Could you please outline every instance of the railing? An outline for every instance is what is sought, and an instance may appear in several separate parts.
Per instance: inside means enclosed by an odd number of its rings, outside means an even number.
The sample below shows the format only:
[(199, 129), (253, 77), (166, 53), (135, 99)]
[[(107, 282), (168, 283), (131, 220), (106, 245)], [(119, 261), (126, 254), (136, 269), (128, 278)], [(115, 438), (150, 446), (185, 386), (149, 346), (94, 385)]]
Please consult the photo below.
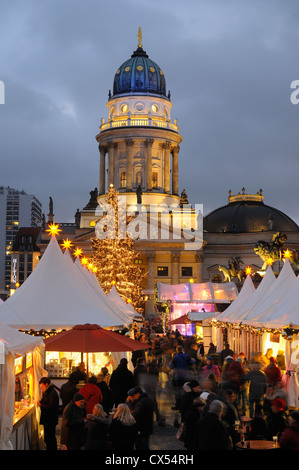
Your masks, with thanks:
[(157, 127), (170, 130), (176, 132), (180, 131), (179, 130), (178, 126), (168, 121), (156, 120), (150, 119), (130, 118), (123, 120), (113, 120), (106, 123), (101, 124), (99, 128), (100, 132), (110, 129), (122, 127)]

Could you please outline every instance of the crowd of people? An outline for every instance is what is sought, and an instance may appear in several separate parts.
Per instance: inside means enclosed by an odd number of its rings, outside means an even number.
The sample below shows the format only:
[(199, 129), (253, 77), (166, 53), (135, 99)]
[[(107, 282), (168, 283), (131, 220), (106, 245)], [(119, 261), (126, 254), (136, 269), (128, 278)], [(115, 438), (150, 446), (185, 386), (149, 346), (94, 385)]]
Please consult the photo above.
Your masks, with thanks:
[[(58, 410), (59, 392), (62, 404), (61, 434), (60, 441), (62, 450), (149, 450), (155, 420), (164, 427), (166, 417), (163, 411), (163, 399), (173, 397), (172, 409), (178, 438), (183, 441), (186, 449), (190, 451), (207, 450), (233, 450), (246, 432), (246, 440), (272, 440), (276, 435), (282, 449), (299, 449), (299, 412), (289, 409), (287, 392), (282, 381), (286, 368), (282, 351), (274, 358), (272, 349), (249, 360), (242, 354), (236, 354), (227, 343), (221, 352), (211, 343), (206, 352), (202, 343), (197, 341), (195, 337), (183, 337), (178, 331), (158, 334), (151, 329), (136, 332), (136, 339), (151, 344), (151, 349), (137, 351), (132, 354), (133, 369), (130, 370), (127, 359), (123, 358), (110, 375), (105, 367), (98, 376), (87, 377), (82, 363), (58, 392), (48, 378), (42, 378), (43, 395), (41, 402), (41, 422), (45, 429), (45, 442), (48, 449), (58, 448), (54, 432), (58, 421)], [(84, 385), (78, 389), (78, 381), (85, 381)]]

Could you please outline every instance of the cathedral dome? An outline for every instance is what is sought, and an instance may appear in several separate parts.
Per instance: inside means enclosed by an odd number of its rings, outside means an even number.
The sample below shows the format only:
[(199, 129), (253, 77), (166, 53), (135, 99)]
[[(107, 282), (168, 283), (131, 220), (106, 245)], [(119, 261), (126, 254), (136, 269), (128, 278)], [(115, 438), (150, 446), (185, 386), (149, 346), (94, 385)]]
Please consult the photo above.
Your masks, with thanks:
[(137, 94), (141, 95), (144, 94), (151, 94), (160, 96), (166, 99), (166, 84), (165, 77), (161, 69), (155, 62), (151, 60), (143, 49), (141, 45), (139, 45), (135, 52), (132, 54), (131, 58), (125, 61), (119, 68), (115, 74), (113, 88), (113, 99), (118, 95)]
[(239, 194), (235, 196), (229, 196), (229, 203), (225, 206), (219, 208), (213, 211), (205, 217), (203, 223), (204, 231), (210, 233), (249, 233), (269, 231), (284, 232), (299, 232), (299, 227), (295, 222), (284, 213), (263, 203), (263, 197), (261, 191), (255, 195)]

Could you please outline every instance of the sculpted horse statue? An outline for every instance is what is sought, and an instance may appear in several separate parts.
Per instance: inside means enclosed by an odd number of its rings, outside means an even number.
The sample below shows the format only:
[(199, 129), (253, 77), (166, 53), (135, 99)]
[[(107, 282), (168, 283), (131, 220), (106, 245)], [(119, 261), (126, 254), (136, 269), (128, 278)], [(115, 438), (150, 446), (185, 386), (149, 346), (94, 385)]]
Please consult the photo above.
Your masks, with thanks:
[[(275, 261), (282, 260), (283, 254), (282, 250), (285, 243), (287, 239), (287, 235), (280, 233), (282, 232), (278, 232), (273, 235), (272, 240), (272, 245), (264, 241), (258, 241), (254, 248), (255, 253), (261, 258), (264, 263), (261, 269), (264, 270), (266, 269), (268, 265), (274, 263)], [(288, 257), (289, 261), (299, 267), (298, 254), (295, 250), (291, 250)]]
[(229, 263), (228, 267), (221, 265), (218, 266), (218, 270), (223, 273), (224, 277), (224, 282), (229, 281), (227, 282), (231, 282), (233, 278), (237, 277), (239, 281), (240, 282), (241, 282), (243, 277), (244, 277), (244, 270), (240, 268), (240, 264), (242, 263), (243, 265), (243, 261), (239, 258), (241, 257), (233, 257), (227, 262)]

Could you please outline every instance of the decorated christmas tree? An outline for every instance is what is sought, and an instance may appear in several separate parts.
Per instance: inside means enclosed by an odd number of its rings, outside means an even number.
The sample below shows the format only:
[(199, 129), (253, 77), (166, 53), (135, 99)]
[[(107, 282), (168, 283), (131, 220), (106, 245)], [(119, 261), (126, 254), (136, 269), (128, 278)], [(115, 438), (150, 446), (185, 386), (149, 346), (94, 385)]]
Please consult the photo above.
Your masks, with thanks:
[(97, 223), (95, 232), (96, 237), (92, 239), (92, 245), (93, 253), (90, 260), (96, 268), (95, 273), (100, 284), (105, 293), (108, 294), (114, 285), (119, 294), (127, 303), (131, 303), (136, 311), (143, 314), (143, 306), (144, 298), (142, 294), (143, 287), (142, 283), (146, 275), (136, 261), (139, 257), (139, 253), (135, 251), (134, 240), (128, 235), (127, 226), (131, 219), (127, 216), (125, 207), (119, 205), (119, 194), (112, 185), (105, 196), (105, 201), (101, 204), (103, 208), (103, 215)]

